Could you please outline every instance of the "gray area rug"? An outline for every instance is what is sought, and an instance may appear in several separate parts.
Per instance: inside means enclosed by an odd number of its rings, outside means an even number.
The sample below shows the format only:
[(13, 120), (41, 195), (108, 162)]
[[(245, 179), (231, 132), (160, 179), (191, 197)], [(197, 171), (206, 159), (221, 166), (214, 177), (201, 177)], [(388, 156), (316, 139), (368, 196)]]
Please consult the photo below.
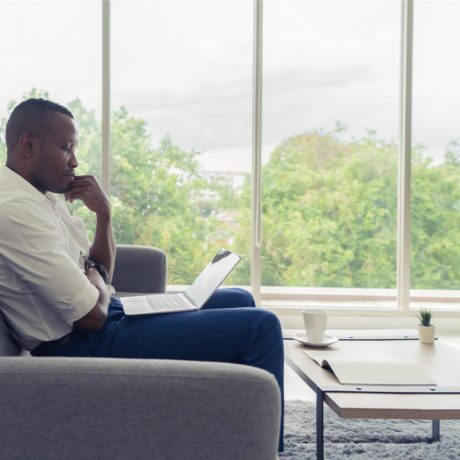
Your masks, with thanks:
[[(432, 460), (449, 460), (460, 459), (460, 421), (441, 421), (441, 442), (430, 443), (432, 421), (409, 420), (340, 419), (331, 409), (325, 405), (324, 417), (325, 459), (348, 459), (371, 460), (377, 459)], [(316, 436), (315, 405), (309, 402), (301, 401), (286, 401), (285, 408), (285, 452), (280, 455), (280, 459), (316, 459)]]

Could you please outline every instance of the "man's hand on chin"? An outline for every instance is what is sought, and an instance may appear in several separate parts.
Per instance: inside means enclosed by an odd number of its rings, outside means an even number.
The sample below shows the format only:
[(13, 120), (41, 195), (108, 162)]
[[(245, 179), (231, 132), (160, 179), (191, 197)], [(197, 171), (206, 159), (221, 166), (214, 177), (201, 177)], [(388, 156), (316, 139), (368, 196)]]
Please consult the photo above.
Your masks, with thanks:
[(64, 195), (66, 200), (72, 203), (76, 199), (82, 200), (86, 207), (98, 215), (105, 215), (109, 218), (111, 211), (111, 207), (109, 199), (94, 176), (90, 175), (83, 175), (81, 176), (75, 176), (67, 191)]
[(74, 181), (70, 184), (69, 188), (65, 193), (65, 200), (72, 202), (76, 199), (82, 200), (86, 207), (90, 210), (96, 213), (96, 229), (93, 243), (90, 248), (89, 253), (89, 258), (95, 262), (103, 264), (107, 271), (109, 280), (113, 273), (116, 250), (112, 229), (111, 205), (108, 197), (102, 189), (95, 177), (91, 175), (75, 176)]

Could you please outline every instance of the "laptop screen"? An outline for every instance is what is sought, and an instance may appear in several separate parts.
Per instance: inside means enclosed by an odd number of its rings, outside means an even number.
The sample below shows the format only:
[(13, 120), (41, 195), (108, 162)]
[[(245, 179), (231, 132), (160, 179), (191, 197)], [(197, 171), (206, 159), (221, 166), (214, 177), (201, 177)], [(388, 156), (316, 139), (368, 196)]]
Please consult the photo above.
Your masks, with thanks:
[(220, 250), (213, 259), (201, 273), (190, 287), (184, 292), (188, 297), (197, 307), (201, 308), (204, 304), (225, 279), (242, 258), (240, 256), (227, 250)]

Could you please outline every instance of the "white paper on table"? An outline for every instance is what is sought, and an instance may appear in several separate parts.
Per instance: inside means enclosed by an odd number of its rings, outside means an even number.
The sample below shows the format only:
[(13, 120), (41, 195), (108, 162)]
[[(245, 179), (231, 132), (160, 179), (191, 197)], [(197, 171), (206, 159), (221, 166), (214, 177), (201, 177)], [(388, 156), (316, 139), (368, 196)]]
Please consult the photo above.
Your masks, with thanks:
[(312, 351), (308, 350), (303, 352), (322, 367), (329, 368), (335, 375), (341, 384), (362, 385), (436, 385), (433, 379), (425, 372), (423, 368), (415, 363), (409, 361), (382, 359), (365, 360), (349, 358), (333, 357), (329, 354), (318, 351)]

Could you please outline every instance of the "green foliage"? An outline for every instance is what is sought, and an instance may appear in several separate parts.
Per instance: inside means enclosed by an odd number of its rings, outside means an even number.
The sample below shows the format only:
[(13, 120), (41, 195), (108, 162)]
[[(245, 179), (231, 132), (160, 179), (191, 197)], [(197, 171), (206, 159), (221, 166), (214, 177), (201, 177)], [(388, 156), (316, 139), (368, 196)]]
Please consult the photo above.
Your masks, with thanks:
[[(396, 288), (397, 181), (398, 150), (395, 143), (379, 139), (372, 130), (360, 138), (345, 140), (346, 126), (338, 122), (333, 131), (313, 130), (285, 139), (273, 151), (262, 172), (263, 239), (262, 256), (262, 284), (284, 286)], [(246, 257), (228, 281), (232, 284), (250, 284), (251, 184), (249, 175), (245, 176), (243, 186), (234, 188), (231, 177), (206, 175), (198, 169), (200, 152), (182, 149), (168, 135), (154, 146), (145, 120), (131, 116), (123, 106), (112, 113), (111, 146), (111, 197), (116, 241), (121, 244), (142, 244), (160, 247), (168, 253), (170, 284), (187, 284), (193, 280), (214, 251), (226, 246)], [(447, 146), (444, 164), (436, 164), (429, 158), (423, 146), (414, 146), (412, 154), (412, 289), (460, 289), (460, 161), (459, 140), (454, 140)], [(80, 143), (77, 152), (80, 173), (101, 176), (101, 123), (94, 111), (88, 110), (77, 97), (67, 104), (79, 125)], [(94, 215), (77, 200), (70, 206), (72, 211), (82, 217), (92, 238), (95, 226)], [(50, 97), (46, 91), (33, 89), (22, 97)], [(2, 136), (0, 142), (0, 159), (6, 159), (6, 147)], [(6, 122), (6, 116), (0, 120), (0, 128), (3, 134)], [(9, 113), (18, 101), (11, 101), (8, 106)]]
[(432, 311), (427, 308), (423, 308), (421, 309), (420, 309), (417, 315), (418, 318), (420, 322), (420, 325), (423, 326), (427, 327), (431, 325)]
[[(398, 149), (395, 143), (379, 139), (371, 130), (365, 137), (348, 141), (338, 138), (345, 128), (339, 124), (340, 129), (330, 132), (314, 130), (286, 139), (273, 152), (262, 173), (263, 236), (262, 263), (262, 285), (282, 286), (396, 288), (397, 188)], [(412, 220), (411, 237), (412, 289), (460, 289), (460, 162), (453, 161), (452, 152), (458, 143), (453, 142), (448, 145), (445, 163), (434, 165), (422, 145), (414, 146), (412, 154)], [(248, 236), (250, 229), (250, 211), (241, 207), (239, 219)], [(250, 197), (250, 183), (246, 182), (243, 195)]]
[(460, 248), (459, 244), (460, 218), (459, 208), (460, 200), (460, 164), (449, 162), (434, 166), (430, 160), (417, 162), (413, 165), (412, 200), (412, 288), (451, 289), (458, 289), (460, 282)]
[(170, 283), (190, 283), (200, 271), (212, 252), (226, 245), (224, 228), (202, 198), (208, 187), (206, 181), (200, 176), (197, 157), (200, 153), (193, 151), (186, 151), (175, 145), (169, 136), (162, 139), (158, 147), (153, 148), (145, 120), (132, 118), (125, 109), (121, 108), (114, 113), (112, 127), (112, 194), (114, 205), (113, 219), (117, 242), (127, 244), (141, 244), (158, 246), (168, 253)]
[(287, 139), (274, 150), (270, 159), (263, 169), (262, 195), (264, 236), (262, 254), (263, 277), (262, 284), (289, 286), (379, 287), (394, 287), (396, 271), (396, 182), (397, 146), (369, 137), (349, 142), (340, 141), (335, 133), (311, 131), (304, 134)]

